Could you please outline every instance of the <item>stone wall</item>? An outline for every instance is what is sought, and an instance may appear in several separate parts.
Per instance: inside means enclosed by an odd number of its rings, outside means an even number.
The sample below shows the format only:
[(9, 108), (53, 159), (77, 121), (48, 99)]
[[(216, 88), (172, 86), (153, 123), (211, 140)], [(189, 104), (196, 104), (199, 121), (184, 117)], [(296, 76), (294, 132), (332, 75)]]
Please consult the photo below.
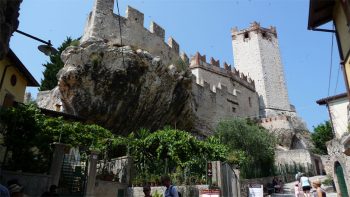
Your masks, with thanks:
[(179, 59), (179, 45), (171, 36), (167, 41), (167, 43), (164, 42), (165, 30), (155, 22), (152, 22), (148, 31), (143, 25), (144, 21), (144, 14), (137, 10), (129, 6), (127, 8), (125, 17), (120, 16), (113, 13), (114, 0), (96, 0), (94, 7), (88, 18), (84, 33), (81, 39), (81, 43), (99, 40), (117, 45), (127, 45), (139, 48), (150, 52), (152, 55), (161, 57), (164, 64), (167, 65)]
[(268, 29), (260, 27), (260, 24), (254, 22), (249, 28), (240, 31), (236, 28), (232, 30), (232, 41), (234, 52), (234, 61), (237, 69), (246, 74), (254, 80), (256, 84), (256, 90), (259, 94), (260, 100), (261, 115), (267, 117), (291, 111), (291, 107), (289, 102), (287, 88), (285, 82), (283, 68), (281, 61), (276, 30), (273, 26)]
[(297, 165), (295, 166), (301, 165), (306, 171), (304, 172), (309, 172), (313, 174), (317, 174), (315, 167), (315, 162), (312, 155), (308, 150), (302, 149), (295, 149), (297, 150), (280, 151), (276, 151), (275, 154), (275, 165), (283, 169), (286, 165), (291, 166)]
[(39, 91), (37, 95), (36, 102), (36, 104), (37, 102), (39, 107), (44, 107), (47, 109), (55, 111), (63, 111), (62, 104), (62, 102), (60, 98), (61, 94), (57, 86), (54, 89), (45, 91)]
[(16, 172), (6, 171), (2, 171), (1, 183), (6, 186), (7, 181), (15, 179), (17, 179), (20, 185), (24, 186), (24, 193), (30, 196), (39, 196), (44, 192), (48, 190), (50, 182), (51, 176), (49, 175), (42, 174), (26, 173)]
[(333, 176), (333, 173), (334, 169), (333, 171), (334, 166), (334, 162), (332, 162), (331, 157), (332, 156), (327, 155), (323, 155), (322, 157), (321, 155), (322, 164), (323, 164), (326, 175)]
[(224, 68), (220, 68), (219, 62), (212, 59), (210, 64), (206, 62), (205, 57), (198, 53), (192, 58), (190, 66), (192, 73), (195, 77), (192, 83), (192, 91), (194, 99), (194, 111), (199, 120), (197, 125), (204, 130), (213, 131), (220, 120), (235, 117), (240, 117), (244, 118), (249, 117), (254, 118), (258, 117), (259, 111), (258, 97), (255, 91), (254, 82), (242, 74), (235, 70), (231, 71), (231, 67), (224, 63)]
[[(176, 186), (176, 187), (179, 193), (180, 192), (183, 197), (198, 197), (199, 195), (200, 190), (203, 190), (208, 189), (208, 185), (194, 185), (192, 186)], [(129, 187), (128, 190), (128, 197), (144, 197), (143, 188), (144, 187)], [(166, 189), (165, 187), (151, 187), (151, 193), (154, 197), (154, 193), (158, 192), (156, 193), (163, 195)]]
[(116, 182), (108, 181), (96, 180), (95, 184), (95, 188), (94, 192), (95, 196), (116, 196), (121, 197), (119, 196), (127, 197), (127, 190), (128, 186), (129, 185)]
[(327, 149), (329, 157), (328, 161), (329, 163), (329, 167), (328, 168), (330, 172), (328, 173), (333, 177), (337, 191), (339, 192), (339, 189), (337, 177), (335, 173), (335, 166), (337, 163), (340, 164), (343, 170), (344, 175), (346, 183), (348, 187), (348, 194), (350, 197), (350, 187), (349, 189), (350, 183), (350, 157), (345, 155), (343, 152), (344, 152), (344, 146), (341, 142), (341, 141), (337, 139), (334, 139), (328, 142), (327, 143)]

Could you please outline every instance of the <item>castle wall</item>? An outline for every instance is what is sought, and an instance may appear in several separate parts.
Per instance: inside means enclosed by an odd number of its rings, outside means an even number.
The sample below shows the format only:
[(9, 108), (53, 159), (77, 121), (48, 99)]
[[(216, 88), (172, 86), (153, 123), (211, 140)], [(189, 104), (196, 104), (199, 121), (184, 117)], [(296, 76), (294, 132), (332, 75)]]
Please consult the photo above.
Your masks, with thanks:
[(281, 62), (276, 30), (272, 27), (269, 29), (261, 28), (258, 23), (253, 23), (251, 27), (245, 30), (239, 31), (235, 29), (232, 30), (232, 42), (234, 53), (234, 61), (237, 69), (248, 75), (250, 77), (256, 82), (256, 91), (258, 92), (260, 100), (261, 115), (267, 117), (285, 113), (292, 110), (288, 98), (287, 88), (285, 82), (282, 63)]
[(267, 118), (263, 118), (260, 120), (261, 122), (260, 124), (265, 128), (269, 130), (277, 129), (293, 129), (293, 126), (290, 121), (290, 117), (280, 115), (282, 116), (278, 116)]
[(247, 118), (245, 117), (257, 118), (259, 113), (258, 95), (255, 91), (254, 82), (237, 71), (231, 71), (230, 65), (224, 64), (226, 68), (221, 68), (218, 61), (213, 60), (212, 58), (211, 63), (207, 63), (204, 55), (202, 57), (198, 52), (195, 57), (192, 58), (190, 67), (195, 79), (193, 80), (192, 91), (195, 101), (195, 112), (201, 123), (207, 123), (211, 129), (214, 129), (220, 120), (236, 117)]
[[(231, 109), (238, 106), (233, 103), (237, 103), (237, 97), (232, 94), (229, 94), (226, 87), (222, 85), (221, 89), (216, 89), (216, 92), (213, 92), (210, 87), (210, 84), (206, 82), (202, 86), (194, 82), (192, 84), (192, 91), (194, 98), (194, 111), (199, 120), (196, 128), (201, 130), (205, 133), (210, 134), (213, 132), (220, 120), (231, 118), (235, 115)], [(228, 102), (229, 99), (232, 102)]]
[(161, 56), (164, 64), (170, 64), (180, 58), (179, 53), (179, 44), (171, 37), (167, 40), (166, 44), (164, 40), (165, 32), (163, 28), (154, 22), (151, 22), (150, 29), (146, 29), (143, 25), (144, 21), (144, 14), (129, 6), (127, 7), (126, 18), (113, 13), (114, 0), (96, 0), (94, 7), (88, 18), (84, 33), (80, 41), (81, 41), (82, 45), (86, 42), (93, 41), (102, 41), (117, 45), (128, 45), (146, 50), (155, 56)]

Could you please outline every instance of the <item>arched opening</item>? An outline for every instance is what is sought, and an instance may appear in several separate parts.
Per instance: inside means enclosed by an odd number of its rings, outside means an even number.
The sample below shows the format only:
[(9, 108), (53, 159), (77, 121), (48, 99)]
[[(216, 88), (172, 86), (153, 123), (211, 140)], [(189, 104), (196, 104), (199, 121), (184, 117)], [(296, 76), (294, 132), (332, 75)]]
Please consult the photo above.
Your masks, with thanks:
[(339, 162), (336, 162), (335, 165), (335, 174), (337, 178), (338, 192), (340, 192), (342, 197), (349, 197), (348, 194), (348, 190), (347, 188), (344, 174), (343, 169)]

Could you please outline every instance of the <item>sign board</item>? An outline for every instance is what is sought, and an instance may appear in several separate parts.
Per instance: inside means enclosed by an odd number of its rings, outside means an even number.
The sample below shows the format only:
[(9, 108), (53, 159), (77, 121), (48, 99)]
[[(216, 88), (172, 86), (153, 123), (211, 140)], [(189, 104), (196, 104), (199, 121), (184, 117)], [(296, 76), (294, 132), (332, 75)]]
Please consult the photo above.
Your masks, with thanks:
[(251, 184), (249, 187), (249, 197), (263, 197), (263, 185), (259, 184)]
[(211, 190), (209, 189), (205, 189), (207, 190), (201, 190), (200, 193), (199, 197), (220, 197), (220, 193), (221, 193), (219, 189), (215, 189)]

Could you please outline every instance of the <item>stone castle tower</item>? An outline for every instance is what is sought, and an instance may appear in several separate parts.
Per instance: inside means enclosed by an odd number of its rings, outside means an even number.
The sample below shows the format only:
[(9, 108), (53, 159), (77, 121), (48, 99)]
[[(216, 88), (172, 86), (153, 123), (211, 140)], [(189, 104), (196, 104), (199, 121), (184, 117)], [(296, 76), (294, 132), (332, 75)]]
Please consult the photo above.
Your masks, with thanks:
[(259, 96), (260, 114), (261, 118), (274, 116), (283, 114), (288, 115), (295, 115), (295, 111), (290, 104), (288, 97), (288, 93), (285, 81), (283, 67), (280, 56), (280, 52), (278, 43), (277, 34), (275, 27), (266, 28), (260, 27), (260, 23), (253, 22), (249, 28), (241, 30), (233, 28), (231, 33), (233, 49), (234, 61), (236, 68), (250, 77), (255, 81), (256, 90)]

